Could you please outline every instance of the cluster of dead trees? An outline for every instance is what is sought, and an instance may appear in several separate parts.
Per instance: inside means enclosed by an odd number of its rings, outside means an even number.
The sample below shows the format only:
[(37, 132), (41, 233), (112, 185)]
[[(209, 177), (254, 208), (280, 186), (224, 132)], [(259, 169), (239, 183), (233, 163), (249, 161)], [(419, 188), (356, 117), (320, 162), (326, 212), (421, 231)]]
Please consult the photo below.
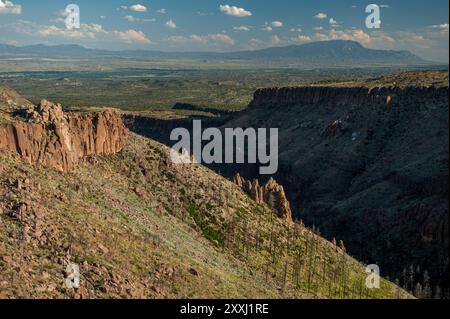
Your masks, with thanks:
[(432, 285), (430, 276), (428, 270), (422, 270), (420, 266), (411, 265), (407, 268), (404, 268), (401, 275), (401, 279), (396, 279), (395, 283), (402, 286), (401, 287), (412, 294), (417, 298), (422, 299), (449, 299), (449, 295), (448, 289), (444, 292), (439, 285)]
[(367, 274), (363, 271), (363, 267), (347, 255), (344, 243), (335, 239), (329, 243), (319, 236), (320, 232), (317, 228), (309, 229), (300, 221), (293, 226), (284, 225), (273, 213), (262, 209), (254, 214), (238, 214), (227, 224), (223, 244), (224, 248), (230, 250), (238, 257), (244, 259), (250, 259), (255, 263), (259, 264), (259, 271), (263, 272), (266, 281), (276, 281), (282, 293), (287, 289), (298, 288), (318, 297), (324, 296), (336, 298), (366, 298), (375, 297), (374, 292), (366, 286)]

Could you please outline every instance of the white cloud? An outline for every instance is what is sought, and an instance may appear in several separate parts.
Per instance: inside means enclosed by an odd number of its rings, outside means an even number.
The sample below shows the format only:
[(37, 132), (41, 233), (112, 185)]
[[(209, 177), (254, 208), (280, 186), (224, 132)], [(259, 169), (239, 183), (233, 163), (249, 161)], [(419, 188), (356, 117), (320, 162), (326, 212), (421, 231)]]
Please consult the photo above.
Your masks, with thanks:
[(295, 37), (290, 38), (292, 39), (290, 40), (296, 43), (304, 43), (312, 41), (311, 37), (303, 35), (299, 35)]
[(360, 43), (365, 46), (370, 48), (385, 49), (393, 49), (395, 45), (396, 41), (390, 36), (384, 33), (380, 32), (373, 33), (369, 34), (360, 29), (340, 30), (331, 29), (327, 34), (322, 33), (318, 33), (314, 35), (313, 40), (319, 41), (338, 40), (344, 40), (355, 41)]
[(58, 17), (65, 18), (70, 14), (70, 11), (63, 9), (59, 10), (58, 11), (56, 14)]
[(122, 40), (127, 43), (147, 44), (151, 44), (151, 40), (141, 31), (130, 29), (131, 30), (123, 31), (113, 31), (113, 34), (118, 38)]
[(177, 28), (176, 23), (172, 20), (170, 20), (165, 23), (165, 27), (173, 29)]
[(329, 24), (332, 25), (337, 25), (338, 23), (334, 18), (330, 18), (329, 20)]
[(197, 15), (203, 17), (209, 16), (213, 16), (216, 15), (212, 12), (203, 12), (199, 11), (198, 13), (197, 11)]
[(215, 42), (221, 42), (226, 44), (233, 45), (235, 44), (235, 41), (229, 36), (225, 34), (212, 34), (210, 35), (202, 36), (194, 35), (190, 37), (195, 41), (204, 42), (214, 41)]
[(157, 20), (153, 18), (149, 19), (143, 18), (139, 18), (131, 15), (127, 15), (123, 18), (130, 22), (154, 22)]
[(239, 26), (237, 27), (233, 27), (233, 30), (238, 31), (246, 31), (244, 32), (250, 31), (250, 27), (248, 26)]
[[(47, 37), (54, 36), (67, 38), (80, 39), (86, 38), (89, 39), (94, 39), (99, 34), (106, 34), (106, 32), (101, 25), (95, 24), (82, 24), (80, 29), (76, 29), (70, 30), (64, 28), (60, 28), (54, 25), (46, 26), (41, 26), (35, 29), (36, 34), (42, 36)], [(27, 33), (33, 32), (30, 29)]]
[(186, 43), (190, 41), (189, 37), (181, 36), (169, 36), (167, 39), (167, 41), (179, 44)]
[(228, 15), (239, 17), (245, 17), (252, 16), (252, 14), (251, 12), (244, 9), (245, 8), (240, 8), (235, 6), (225, 5), (220, 5), (219, 10), (220, 8), (220, 11)]
[(319, 41), (326, 41), (331, 40), (329, 36), (325, 34), (319, 33), (318, 33), (314, 35), (314, 40)]
[(259, 39), (253, 38), (249, 40), (248, 47), (252, 50), (254, 50), (269, 47), (270, 45), (270, 44), (265, 42), (265, 41)]
[(328, 17), (326, 13), (318, 13), (318, 14), (314, 16), (314, 18), (321, 19), (326, 19)]
[(61, 29), (54, 25), (51, 25), (39, 30), (37, 30), (37, 34), (45, 37), (52, 36), (58, 36), (70, 38), (76, 38), (78, 39), (87, 37), (91, 38), (95, 38), (95, 34), (91, 33), (84, 32), (79, 30), (73, 30)]
[(423, 48), (427, 48), (433, 44), (433, 41), (430, 40), (421, 35), (412, 35), (410, 39), (406, 39), (406, 41), (410, 41), (410, 42), (418, 47)]
[(282, 28), (283, 26), (283, 22), (279, 21), (272, 21), (270, 25), (274, 28)]
[(9, 14), (20, 15), (22, 11), (22, 6), (17, 4), (12, 3), (14, 2), (8, 1), (0, 0), (0, 14)]
[(445, 31), (449, 31), (449, 24), (447, 23), (443, 24), (439, 24), (430, 26), (430, 28), (437, 29)]
[(272, 44), (277, 45), (275, 44), (280, 44), (282, 42), (280, 38), (276, 35), (274, 35), (273, 37), (272, 35), (271, 42)]
[(233, 45), (235, 44), (235, 41), (229, 36), (225, 34), (218, 34), (198, 35), (194, 34), (187, 37), (185, 36), (171, 36), (167, 38), (168, 41), (173, 42), (178, 44), (189, 43), (196, 43), (209, 44), (220, 43), (224, 44)]
[(321, 26), (316, 27), (312, 28), (316, 31), (322, 31), (324, 28)]
[(144, 7), (146, 6), (139, 4), (134, 5), (130, 6), (130, 10), (138, 12), (145, 12), (147, 11), (147, 7)]
[(430, 26), (427, 28), (426, 32), (428, 36), (433, 37), (447, 38), (446, 42), (448, 43), (449, 29), (449, 25), (448, 23), (444, 23), (442, 24), (438, 24)]
[(167, 12), (165, 8), (160, 8), (162, 9), (157, 10), (157, 13), (164, 14), (168, 13)]
[(302, 29), (300, 28), (292, 28), (288, 31), (293, 32), (302, 32)]
[(131, 44), (151, 44), (151, 40), (141, 31), (132, 29), (124, 31), (113, 30), (111, 31), (105, 30), (101, 25), (92, 23), (93, 24), (81, 24), (80, 29), (76, 29), (70, 30), (53, 25), (40, 25), (32, 22), (20, 20), (21, 21), (16, 22), (14, 26), (16, 32), (28, 35), (37, 36), (48, 38), (53, 37), (69, 39), (76, 39), (80, 41), (84, 40), (90, 42), (97, 43), (100, 41), (115, 42), (119, 41)]
[(136, 20), (134, 16), (130, 15), (127, 15), (123, 18), (129, 21), (130, 22), (135, 22)]
[(64, 22), (66, 18), (69, 14), (70, 12), (64, 9), (60, 9), (62, 10), (58, 10), (55, 14), (57, 17), (57, 18), (49, 20), (52, 23), (64, 23)]
[(273, 28), (269, 25), (262, 28), (264, 29), (261, 30), (268, 32), (272, 32), (273, 30)]
[(434, 45), (434, 42), (430, 39), (426, 38), (425, 35), (413, 32), (407, 32), (401, 31), (397, 34), (399, 44), (400, 42), (401, 47), (406, 47), (412, 49), (427, 49)]

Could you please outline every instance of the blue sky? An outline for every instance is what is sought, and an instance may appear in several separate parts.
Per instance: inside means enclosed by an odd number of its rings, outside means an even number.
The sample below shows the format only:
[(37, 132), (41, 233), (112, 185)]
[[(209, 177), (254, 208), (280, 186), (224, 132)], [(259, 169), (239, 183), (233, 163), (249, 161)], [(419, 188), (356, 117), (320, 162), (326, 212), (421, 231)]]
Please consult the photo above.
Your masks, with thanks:
[[(47, 44), (77, 44), (92, 48), (115, 49), (140, 49), (174, 51), (234, 51), (295, 44), (334, 39), (357, 40), (367, 47), (383, 49), (406, 49), (430, 60), (448, 62), (449, 33), (449, 0), (386, 0), (381, 2), (354, 0), (237, 0), (233, 1), (199, 0), (100, 0), (96, 1), (82, 0), (65, 1), (53, 0), (0, 0), (0, 43), (23, 45), (42, 43)], [(64, 21), (64, 9), (70, 2), (80, 6), (81, 29), (67, 30)], [(366, 14), (365, 9), (370, 2), (380, 5), (382, 26), (380, 30), (367, 29), (365, 25)]]

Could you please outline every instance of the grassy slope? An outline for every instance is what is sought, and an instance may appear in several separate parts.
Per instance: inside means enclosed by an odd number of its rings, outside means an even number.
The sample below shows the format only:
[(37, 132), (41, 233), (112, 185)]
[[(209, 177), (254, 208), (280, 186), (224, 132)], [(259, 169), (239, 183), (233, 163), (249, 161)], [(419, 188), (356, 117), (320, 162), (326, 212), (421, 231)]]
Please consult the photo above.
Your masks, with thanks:
[[(356, 298), (362, 297), (385, 298), (405, 297), (404, 293), (386, 281), (382, 281), (382, 289), (375, 291), (359, 290), (365, 278), (364, 267), (332, 245), (304, 228), (292, 229), (281, 223), (268, 209), (258, 206), (230, 182), (198, 165), (173, 166), (167, 157), (167, 150), (150, 140), (132, 134), (129, 145), (123, 152), (112, 157), (87, 159), (76, 174), (64, 174), (43, 168), (37, 170), (24, 164), (10, 155), (0, 157), (0, 297), (121, 297), (172, 298), (227, 297), (309, 298), (313, 297)], [(67, 290), (64, 285), (64, 271), (69, 261), (81, 265), (81, 288), (77, 291)], [(298, 276), (294, 276), (295, 260), (299, 260)], [(285, 243), (290, 236), (291, 245)]]
[(13, 90), (7, 87), (0, 86), (0, 125), (5, 124), (11, 122), (11, 115), (10, 115), (12, 108), (17, 106), (28, 105), (30, 102), (25, 99), (18, 94)]

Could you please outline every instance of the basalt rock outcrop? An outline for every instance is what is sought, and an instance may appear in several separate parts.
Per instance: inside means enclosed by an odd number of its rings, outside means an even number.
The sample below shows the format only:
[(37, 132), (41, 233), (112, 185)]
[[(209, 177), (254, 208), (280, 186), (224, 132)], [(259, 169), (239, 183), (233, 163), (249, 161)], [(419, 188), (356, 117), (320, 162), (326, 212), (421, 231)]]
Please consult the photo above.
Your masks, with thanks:
[(65, 172), (75, 171), (82, 157), (98, 155), (110, 155), (121, 151), (127, 141), (128, 129), (124, 126), (121, 114), (109, 110), (93, 114), (67, 114), (63, 112), (61, 105), (44, 100), (37, 106), (29, 106), (17, 112), (22, 116), (22, 119), (0, 126), (0, 150), (17, 153), (23, 160), (30, 164), (43, 165)]
[(318, 105), (330, 107), (368, 105), (392, 105), (411, 102), (417, 99), (425, 100), (427, 103), (432, 104), (437, 100), (448, 99), (448, 87), (343, 87), (286, 87), (284, 88), (270, 88), (260, 89), (255, 92), (250, 107), (260, 107), (267, 108), (280, 106), (285, 107), (291, 105)]
[(268, 182), (261, 186), (259, 180), (256, 179), (252, 182), (246, 180), (239, 175), (241, 174), (236, 174), (234, 178), (234, 183), (244, 190), (253, 200), (259, 204), (266, 204), (272, 209), (276, 212), (279, 217), (289, 223), (293, 223), (293, 219), (289, 201), (287, 199), (283, 186), (279, 185), (273, 178), (270, 178)]

